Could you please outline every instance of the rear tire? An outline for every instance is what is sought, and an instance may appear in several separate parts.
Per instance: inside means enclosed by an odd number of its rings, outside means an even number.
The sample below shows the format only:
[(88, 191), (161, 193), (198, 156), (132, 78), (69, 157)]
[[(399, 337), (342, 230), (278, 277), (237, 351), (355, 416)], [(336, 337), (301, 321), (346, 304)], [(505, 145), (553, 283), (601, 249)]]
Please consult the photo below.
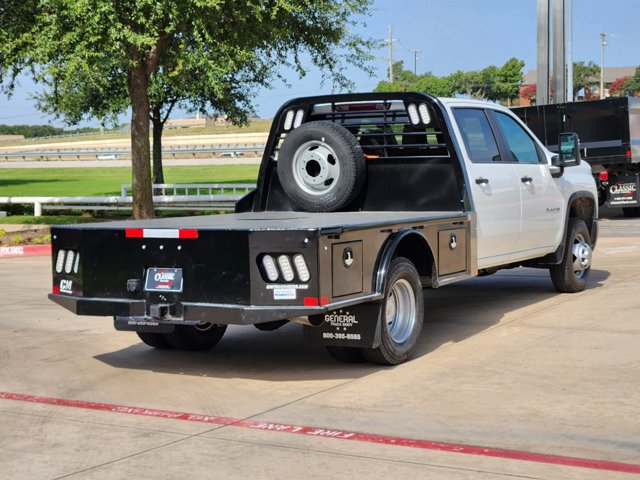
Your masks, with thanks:
[(227, 326), (208, 323), (197, 325), (195, 326), (177, 325), (172, 333), (164, 334), (167, 341), (173, 348), (184, 350), (191, 350), (193, 351), (210, 349), (218, 343), (226, 330)]
[(353, 347), (324, 346), (328, 353), (335, 359), (341, 362), (348, 363), (362, 363), (366, 361), (361, 348)]
[(586, 286), (586, 281), (590, 271), (592, 254), (590, 235), (586, 225), (582, 219), (574, 218), (570, 218), (567, 230), (566, 239), (566, 246), (563, 258), (560, 264), (550, 267), (550, 273), (552, 281), (557, 291), (565, 293), (575, 293), (583, 290)]
[(376, 348), (362, 349), (363, 356), (371, 362), (384, 365), (395, 365), (405, 362), (414, 349), (423, 325), (424, 311), (423, 292), (419, 275), (415, 267), (411, 261), (403, 257), (397, 257), (391, 263), (387, 276), (385, 287), (385, 299), (382, 305), (381, 345)]
[(289, 323), (289, 319), (282, 319), (284, 320), (279, 320), (267, 322), (266, 323), (254, 324), (255, 328), (261, 331), (274, 331), (283, 326)]
[(159, 349), (169, 349), (173, 348), (166, 338), (165, 334), (160, 333), (140, 332), (136, 332), (139, 338), (147, 345), (154, 348)]

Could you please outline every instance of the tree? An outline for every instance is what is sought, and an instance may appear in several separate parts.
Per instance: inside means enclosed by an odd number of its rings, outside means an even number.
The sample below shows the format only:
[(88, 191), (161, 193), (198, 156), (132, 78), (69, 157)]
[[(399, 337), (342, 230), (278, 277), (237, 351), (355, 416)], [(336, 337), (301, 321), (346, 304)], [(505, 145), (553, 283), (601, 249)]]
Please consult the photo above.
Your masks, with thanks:
[(389, 83), (387, 80), (380, 81), (374, 90), (376, 92), (388, 92), (407, 91), (414, 90), (413, 85), (418, 77), (411, 71), (404, 68), (404, 61), (398, 61), (393, 63), (392, 67), (393, 77), (393, 83)]
[(497, 83), (496, 87), (497, 95), (497, 99), (502, 101), (511, 106), (511, 100), (518, 97), (519, 91), (523, 76), (522, 70), (525, 64), (525, 62), (514, 57), (512, 57), (501, 67), (498, 69), (497, 76)]
[(520, 96), (523, 98), (528, 99), (531, 105), (534, 105), (537, 93), (537, 84), (530, 84), (525, 86), (520, 89)]
[(399, 91), (416, 91), (429, 93), (438, 96), (453, 96), (458, 93), (478, 98), (490, 99), (496, 101), (500, 100), (510, 103), (511, 99), (517, 98), (522, 78), (522, 70), (525, 62), (512, 57), (501, 68), (491, 65), (479, 71), (457, 71), (448, 76), (438, 77), (429, 72), (419, 75), (414, 75), (410, 70), (405, 70), (402, 61), (393, 64), (394, 78), (394, 84), (381, 80), (374, 91), (382, 92)]
[(599, 83), (600, 67), (592, 61), (586, 63), (583, 61), (573, 62), (573, 81), (574, 91), (578, 92), (579, 90), (584, 89), (585, 91), (585, 98), (590, 98), (593, 87)]
[(473, 96), (477, 83), (478, 85), (479, 80), (477, 72), (469, 71), (465, 71), (459, 70), (451, 74), (450, 77), (453, 83), (455, 92), (458, 93), (469, 96)]
[[(40, 100), (40, 106), (71, 121), (84, 116), (111, 118), (127, 106), (131, 107), (132, 182), (134, 195), (133, 212), (135, 218), (149, 218), (154, 216), (151, 187), (149, 123), (151, 117), (160, 128), (172, 107), (181, 102), (196, 110), (214, 105), (221, 110), (241, 111), (250, 97), (236, 81), (246, 76), (257, 85), (266, 85), (278, 76), (279, 66), (289, 66), (299, 77), (307, 74), (302, 57), (306, 53), (314, 67), (324, 71), (337, 87), (350, 84), (343, 67), (347, 64), (364, 67), (370, 56), (367, 52), (373, 44), (350, 32), (354, 14), (368, 13), (371, 0), (256, 0), (248, 3), (226, 0), (5, 0), (0, 8), (0, 73), (5, 90), (10, 91), (18, 74), (26, 70), (48, 88)], [(238, 95), (228, 103), (223, 95), (229, 93)]]
[(450, 97), (455, 95), (454, 84), (450, 77), (438, 77), (430, 74), (426, 74), (418, 77), (414, 85), (416, 91), (423, 92), (442, 97)]
[(632, 78), (632, 76), (626, 76), (615, 79), (609, 86), (609, 91), (612, 96), (625, 96), (627, 93), (625, 86), (628, 80)]
[(627, 79), (624, 83), (624, 91), (629, 95), (636, 95), (640, 93), (640, 67), (637, 67), (634, 75)]
[(390, 83), (386, 81), (380, 81), (374, 91), (379, 92), (414, 91), (428, 93), (437, 96), (451, 96), (455, 94), (453, 82), (447, 77), (438, 77), (429, 72), (419, 75), (415, 75), (412, 71), (404, 69), (404, 65), (403, 61), (398, 61), (393, 64), (394, 82)]

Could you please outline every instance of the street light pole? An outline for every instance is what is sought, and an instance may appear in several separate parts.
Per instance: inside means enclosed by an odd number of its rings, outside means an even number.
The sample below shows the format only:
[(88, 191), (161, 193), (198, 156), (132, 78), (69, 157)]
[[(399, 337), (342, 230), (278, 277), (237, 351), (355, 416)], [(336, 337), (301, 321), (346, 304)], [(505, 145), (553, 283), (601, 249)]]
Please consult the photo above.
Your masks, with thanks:
[(604, 82), (604, 49), (607, 44), (606, 39), (606, 33), (600, 33), (601, 39), (601, 58), (600, 81), (600, 99), (605, 99)]
[(418, 76), (417, 75), (417, 54), (422, 52), (422, 50), (418, 49), (411, 49), (411, 51), (414, 55), (414, 75)]
[(392, 27), (390, 24), (388, 27), (389, 38), (388, 41), (388, 46), (389, 52), (388, 56), (389, 62), (389, 67), (388, 65), (389, 73), (388, 77), (389, 79), (389, 83), (392, 84), (394, 80), (393, 73), (393, 44), (392, 31)]

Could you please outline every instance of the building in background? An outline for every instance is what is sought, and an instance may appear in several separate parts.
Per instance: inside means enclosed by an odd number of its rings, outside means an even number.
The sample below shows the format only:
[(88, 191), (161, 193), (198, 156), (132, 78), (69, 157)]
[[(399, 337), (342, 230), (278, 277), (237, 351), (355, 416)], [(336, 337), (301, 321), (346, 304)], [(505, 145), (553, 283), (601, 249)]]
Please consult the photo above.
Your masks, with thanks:
[[(519, 101), (519, 106), (527, 106), (535, 104), (536, 86), (536, 70), (528, 70), (523, 78), (520, 90)], [(609, 86), (618, 80), (635, 75), (636, 67), (604, 67), (605, 98), (609, 96)], [(599, 78), (596, 78), (591, 87), (583, 88), (575, 92), (574, 101), (591, 100), (600, 99), (599, 84)]]

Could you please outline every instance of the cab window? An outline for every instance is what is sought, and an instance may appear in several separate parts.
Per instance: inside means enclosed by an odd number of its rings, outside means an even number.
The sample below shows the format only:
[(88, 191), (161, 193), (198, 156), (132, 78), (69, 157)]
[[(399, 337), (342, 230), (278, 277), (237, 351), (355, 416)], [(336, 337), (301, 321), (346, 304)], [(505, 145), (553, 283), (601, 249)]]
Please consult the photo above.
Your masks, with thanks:
[(472, 162), (477, 163), (486, 163), (499, 162), (502, 160), (500, 156), (495, 136), (484, 111), (480, 109), (460, 108), (454, 108), (453, 112), (464, 142), (467, 151)]
[(536, 146), (535, 142), (527, 132), (511, 117), (501, 112), (494, 112), (496, 118), (504, 136), (514, 161), (519, 163), (532, 164), (537, 164), (542, 162)]

